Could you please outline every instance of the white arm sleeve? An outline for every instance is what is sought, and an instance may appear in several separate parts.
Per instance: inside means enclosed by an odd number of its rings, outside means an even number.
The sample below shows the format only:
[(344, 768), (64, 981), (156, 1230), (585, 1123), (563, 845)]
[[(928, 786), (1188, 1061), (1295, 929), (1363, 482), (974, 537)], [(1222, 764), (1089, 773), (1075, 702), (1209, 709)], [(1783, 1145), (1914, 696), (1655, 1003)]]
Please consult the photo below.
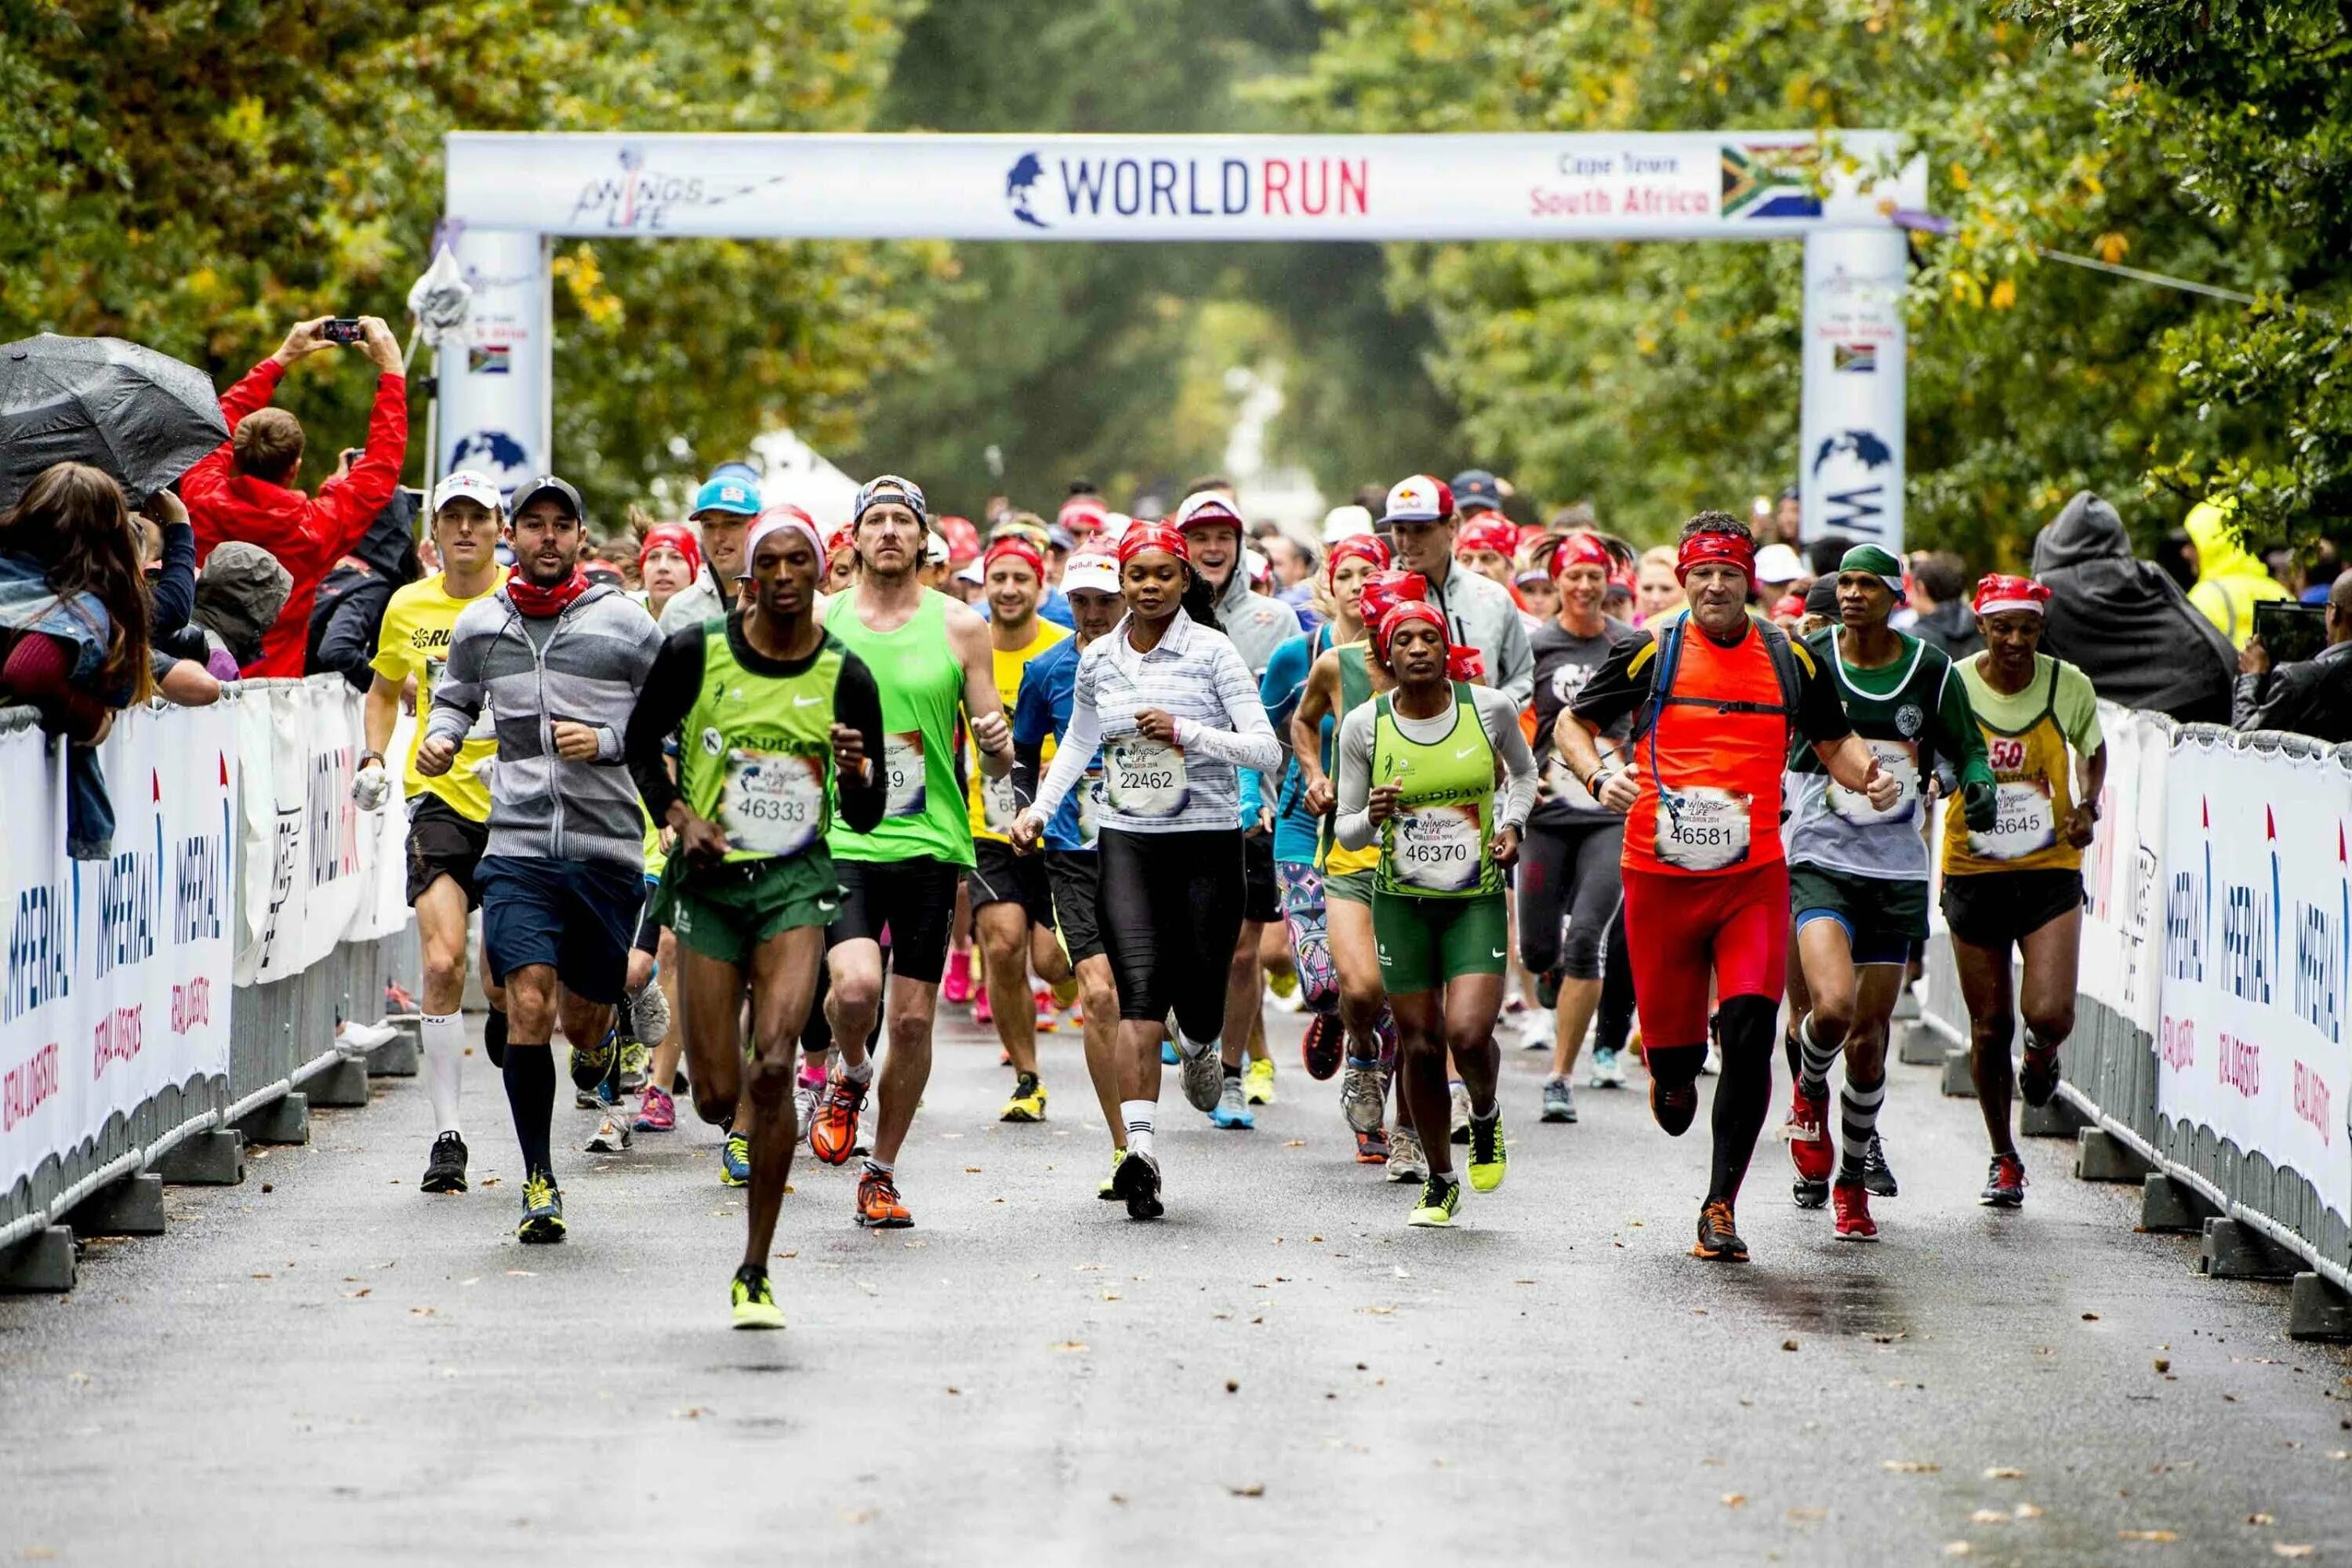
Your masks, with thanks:
[(1029, 808), (1050, 823), (1066, 795), (1079, 781), (1100, 744), (1099, 722), (1091, 683), (1083, 668), (1074, 685), (1071, 721), (1057, 747), (1054, 762), (1042, 782)]
[(1255, 680), (1234, 649), (1228, 643), (1217, 650), (1211, 676), (1232, 730), (1219, 730), (1189, 719), (1177, 720), (1177, 742), (1185, 749), (1262, 774), (1275, 774), (1280, 768), (1284, 753), (1269, 722)]

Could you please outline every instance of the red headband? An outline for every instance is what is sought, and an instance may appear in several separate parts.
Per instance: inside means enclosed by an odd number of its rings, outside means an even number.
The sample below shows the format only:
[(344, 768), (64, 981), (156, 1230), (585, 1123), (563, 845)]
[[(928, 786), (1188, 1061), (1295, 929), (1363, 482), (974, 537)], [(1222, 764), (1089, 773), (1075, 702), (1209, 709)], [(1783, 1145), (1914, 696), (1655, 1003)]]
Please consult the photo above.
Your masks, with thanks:
[(2053, 595), (2049, 587), (2028, 577), (1996, 574), (1984, 576), (1977, 586), (1972, 607), (1975, 615), (1981, 616), (2014, 611), (2024, 611), (2046, 616), (2046, 604)]
[(1453, 680), (1470, 683), (1484, 683), (1486, 674), (1483, 655), (1475, 647), (1455, 646), (1449, 648), (1447, 662), (1448, 677)]
[(1775, 621), (1784, 618), (1801, 619), (1807, 612), (1806, 600), (1801, 595), (1786, 593), (1771, 606), (1770, 615)]
[(1607, 575), (1612, 573), (1616, 563), (1604, 543), (1593, 533), (1580, 531), (1564, 535), (1552, 552), (1550, 570), (1554, 577), (1561, 576), (1570, 566), (1597, 566)]
[(1385, 612), (1398, 603), (1409, 600), (1425, 600), (1427, 589), (1427, 578), (1417, 573), (1385, 570), (1368, 577), (1360, 588), (1357, 609), (1360, 617), (1368, 627), (1376, 628)]
[(828, 563), (844, 552), (855, 551), (854, 525), (845, 525), (833, 532), (825, 541), (824, 554)]
[(1515, 555), (1517, 546), (1517, 531), (1515, 526), (1502, 521), (1484, 521), (1464, 524), (1457, 531), (1454, 547), (1456, 554), (1477, 549), (1491, 550), (1507, 559)]
[(1347, 560), (1360, 560), (1370, 563), (1376, 572), (1388, 570), (1392, 563), (1388, 545), (1372, 533), (1346, 536), (1332, 546), (1327, 564), (1327, 586), (1334, 580), (1339, 563)]
[(698, 576), (702, 569), (702, 557), (698, 541), (692, 529), (683, 524), (668, 523), (656, 526), (647, 531), (641, 546), (639, 561), (641, 568), (653, 549), (666, 547), (676, 551), (684, 557), (691, 575)]
[(1138, 522), (1128, 529), (1119, 539), (1118, 549), (1118, 559), (1122, 569), (1138, 555), (1155, 551), (1169, 554), (1190, 566), (1183, 538), (1178, 531), (1163, 522)]
[(1042, 582), (1045, 574), (1042, 555), (1026, 539), (1016, 535), (1009, 535), (998, 540), (988, 548), (982, 559), (982, 574), (1000, 557), (1012, 556), (1028, 564)]
[(1395, 631), (1412, 621), (1422, 621), (1437, 627), (1442, 644), (1448, 641), (1444, 614), (1435, 606), (1419, 599), (1402, 599), (1384, 609), (1374, 629), (1375, 652), (1382, 664), (1388, 663), (1391, 646)]
[(1705, 563), (1731, 564), (1754, 582), (1755, 547), (1751, 542), (1736, 534), (1722, 532), (1701, 532), (1681, 542), (1675, 573), (1678, 582), (1684, 581), (1694, 567)]

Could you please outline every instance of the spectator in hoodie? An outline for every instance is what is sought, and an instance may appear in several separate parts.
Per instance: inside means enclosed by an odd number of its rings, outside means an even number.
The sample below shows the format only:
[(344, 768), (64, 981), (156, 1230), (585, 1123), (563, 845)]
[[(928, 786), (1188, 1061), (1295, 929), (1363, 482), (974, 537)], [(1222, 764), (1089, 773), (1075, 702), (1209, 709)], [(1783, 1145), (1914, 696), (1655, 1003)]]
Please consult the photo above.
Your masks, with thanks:
[(1969, 603), (1971, 584), (1964, 560), (1954, 552), (1919, 552), (1911, 558), (1910, 602), (1916, 615), (1907, 631), (1957, 660), (1980, 651), (1984, 644)]
[(236, 383), (220, 400), (232, 438), (195, 464), (180, 483), (202, 558), (225, 542), (250, 542), (272, 554), (290, 575), (291, 591), (245, 673), (267, 678), (303, 675), (311, 610), (318, 589), (334, 563), (358, 543), (397, 490), (407, 434), (406, 387), (399, 344), (381, 318), (362, 318), (363, 352), (380, 373), (367, 440), (359, 458), (321, 487), (315, 499), (295, 487), (305, 444), (304, 429), (291, 413), (268, 405), (288, 367), (303, 357), (335, 346), (322, 336), (329, 317), (297, 323), (278, 351)]
[(2232, 708), (2231, 726), (2242, 731), (2282, 731), (2305, 735), (2334, 745), (2352, 740), (2352, 572), (2339, 575), (2329, 590), (2326, 609), (2326, 647), (2312, 658), (2274, 668), (2260, 637), (2252, 637), (2240, 654)]
[(2032, 554), (2033, 575), (2049, 589), (2042, 651), (2074, 665), (2089, 677), (2098, 696), (2126, 706), (2165, 712), (2179, 721), (2228, 723), (2235, 651), (2158, 565), (2133, 558), (2122, 521), (2111, 505), (2088, 490), (2078, 492), (2036, 538)]
[(285, 567), (259, 545), (232, 541), (213, 550), (197, 579), (194, 607), (190, 628), (201, 637), (207, 665), (218, 678), (228, 679), (252, 671), (267, 635), (279, 619), (292, 590), (292, 578)]
[(2235, 648), (2243, 648), (2252, 635), (2252, 605), (2263, 601), (2293, 599), (2294, 595), (2273, 578), (2263, 562), (2244, 548), (2234, 515), (2237, 507), (2233, 497), (2205, 500), (2191, 510), (2183, 522), (2192, 546), (2197, 579), (2188, 596), (2192, 604), (2221, 630)]

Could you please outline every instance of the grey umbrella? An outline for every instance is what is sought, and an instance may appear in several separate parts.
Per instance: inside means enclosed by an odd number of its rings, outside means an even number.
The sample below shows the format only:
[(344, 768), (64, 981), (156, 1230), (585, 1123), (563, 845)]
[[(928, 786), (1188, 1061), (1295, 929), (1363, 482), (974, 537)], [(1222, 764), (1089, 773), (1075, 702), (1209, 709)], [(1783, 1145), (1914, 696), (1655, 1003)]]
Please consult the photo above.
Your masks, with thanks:
[(76, 338), (46, 333), (0, 347), (0, 511), (9, 508), (35, 477), (58, 461), (79, 461), (101, 468), (121, 483), (133, 508), (175, 479), (199, 458), (229, 437), (213, 384), (205, 373), (149, 348), (113, 338)]

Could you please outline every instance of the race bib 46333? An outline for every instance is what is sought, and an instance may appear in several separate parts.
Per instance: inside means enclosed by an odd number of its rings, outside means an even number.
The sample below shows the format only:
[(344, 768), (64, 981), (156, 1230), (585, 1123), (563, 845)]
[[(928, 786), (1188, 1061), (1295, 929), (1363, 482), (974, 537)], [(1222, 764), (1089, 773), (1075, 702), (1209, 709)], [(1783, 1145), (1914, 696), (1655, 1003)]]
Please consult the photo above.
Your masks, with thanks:
[(798, 854), (814, 841), (825, 826), (824, 763), (818, 758), (733, 748), (727, 752), (717, 825), (725, 833), (731, 849), (754, 855), (782, 857)]

